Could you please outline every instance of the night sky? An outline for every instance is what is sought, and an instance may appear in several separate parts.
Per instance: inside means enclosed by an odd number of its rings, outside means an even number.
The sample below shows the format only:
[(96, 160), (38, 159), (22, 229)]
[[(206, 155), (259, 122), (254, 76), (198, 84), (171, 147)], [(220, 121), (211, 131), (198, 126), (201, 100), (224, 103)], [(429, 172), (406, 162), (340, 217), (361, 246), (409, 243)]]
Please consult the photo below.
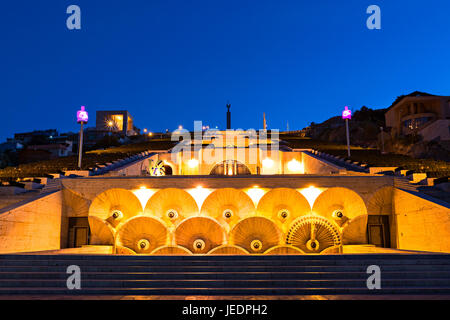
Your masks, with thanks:
[[(226, 102), (232, 103), (232, 127), (261, 129), (265, 111), (269, 128), (285, 130), (287, 120), (291, 129), (300, 129), (312, 122), (319, 122), (340, 114), (345, 104), (356, 110), (363, 105), (373, 108), (389, 107), (397, 96), (417, 90), (437, 94), (450, 95), (450, 0), (370, 0), (314, 0), (309, 1), (221, 0), (190, 1), (158, 0), (76, 0), (14, 1), (2, 1), (0, 20), (1, 106), (4, 114), (0, 128), (0, 142), (18, 132), (55, 128), (61, 132), (78, 130), (74, 113), (83, 104), (91, 114), (90, 126), (95, 125), (95, 110), (126, 109), (134, 116), (136, 126), (154, 131), (173, 130), (180, 124), (192, 129), (194, 120), (202, 120), (206, 125), (226, 127)], [(71, 31), (66, 28), (67, 8), (71, 3), (81, 7), (81, 30)], [(368, 30), (366, 8), (373, 3), (381, 7), (381, 30)]]

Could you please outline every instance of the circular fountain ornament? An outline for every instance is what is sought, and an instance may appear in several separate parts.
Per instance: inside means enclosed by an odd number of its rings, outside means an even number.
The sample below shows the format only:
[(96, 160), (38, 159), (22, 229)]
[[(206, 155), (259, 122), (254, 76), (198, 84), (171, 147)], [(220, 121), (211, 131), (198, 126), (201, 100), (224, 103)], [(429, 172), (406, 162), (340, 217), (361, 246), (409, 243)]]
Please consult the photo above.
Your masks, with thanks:
[(174, 234), (175, 243), (188, 249), (197, 254), (205, 254), (224, 243), (226, 239), (226, 234), (223, 228), (216, 220), (209, 217), (202, 217), (198, 216), (189, 218), (180, 223), (176, 228)]
[(341, 245), (341, 238), (340, 233), (336, 225), (324, 217), (313, 215), (309, 215), (307, 216), (301, 217), (295, 220), (292, 224), (287, 235), (286, 242), (291, 245), (296, 246), (306, 253), (318, 253), (330, 247)]
[(279, 220), (284, 222), (290, 215), (290, 213), (288, 209), (283, 209), (279, 210), (277, 215)]
[(142, 216), (137, 216), (125, 222), (117, 232), (116, 241), (116, 245), (127, 248), (139, 254), (149, 254), (157, 248), (168, 244), (168, 236), (169, 232), (163, 222), (154, 217)]
[(258, 252), (262, 250), (263, 246), (262, 242), (259, 240), (253, 240), (250, 245), (250, 246), (254, 252)]
[(229, 219), (232, 218), (233, 214), (233, 211), (229, 209), (227, 209), (223, 211), (223, 216), (225, 219)]
[(282, 233), (278, 226), (274, 222), (267, 218), (258, 216), (250, 217), (242, 220), (231, 230), (230, 235), (229, 244), (239, 246), (251, 253), (262, 253), (271, 248), (280, 244), (282, 240)]
[(147, 249), (150, 248), (150, 242), (146, 239), (141, 239), (138, 241), (137, 248), (141, 251), (149, 250)]
[(193, 248), (195, 252), (198, 252), (203, 251), (206, 245), (205, 241), (204, 241), (201, 239), (196, 239), (193, 244)]
[(168, 211), (167, 209), (166, 215), (169, 219), (174, 220), (178, 218), (178, 216), (179, 216), (177, 211), (173, 209), (169, 209)]
[(338, 221), (342, 220), (344, 216), (344, 214), (342, 210), (338, 209), (339, 210), (334, 210), (332, 214), (333, 219), (337, 220)]
[(111, 215), (114, 220), (116, 221), (120, 221), (123, 217), (124, 216), (122, 212), (123, 211), (117, 210), (113, 210)]

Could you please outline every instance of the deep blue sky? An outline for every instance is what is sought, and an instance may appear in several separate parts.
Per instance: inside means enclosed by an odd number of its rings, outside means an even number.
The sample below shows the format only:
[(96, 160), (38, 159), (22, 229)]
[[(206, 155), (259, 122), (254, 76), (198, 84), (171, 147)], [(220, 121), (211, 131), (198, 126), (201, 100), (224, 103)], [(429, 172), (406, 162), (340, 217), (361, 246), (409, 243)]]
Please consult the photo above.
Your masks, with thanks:
[[(202, 120), (208, 124), (224, 128), (227, 99), (232, 105), (232, 123), (234, 128), (262, 128), (262, 113), (266, 112), (269, 127), (285, 129), (287, 119), (291, 129), (301, 129), (313, 121), (320, 122), (339, 113), (345, 104), (356, 110), (364, 105), (374, 108), (388, 107), (397, 96), (419, 90), (437, 94), (450, 95), (450, 1), (446, 0), (341, 0), (297, 0), (293, 1), (239, 0), (176, 1), (172, 0), (76, 0), (14, 1), (2, 1), (0, 24), (1, 45), (0, 56), (1, 76), (0, 91), (3, 119), (0, 128), (0, 142), (16, 132), (53, 128), (63, 131), (78, 130), (74, 115), (80, 105), (86, 105), (94, 126), (95, 110), (126, 109), (131, 112), (138, 127), (153, 130), (175, 129), (180, 123), (191, 129), (194, 120)], [(82, 13), (82, 31), (69, 31), (66, 27), (66, 8), (71, 4), (80, 5)], [(366, 8), (372, 4), (380, 5), (382, 13), (382, 30), (367, 30), (366, 25)]]

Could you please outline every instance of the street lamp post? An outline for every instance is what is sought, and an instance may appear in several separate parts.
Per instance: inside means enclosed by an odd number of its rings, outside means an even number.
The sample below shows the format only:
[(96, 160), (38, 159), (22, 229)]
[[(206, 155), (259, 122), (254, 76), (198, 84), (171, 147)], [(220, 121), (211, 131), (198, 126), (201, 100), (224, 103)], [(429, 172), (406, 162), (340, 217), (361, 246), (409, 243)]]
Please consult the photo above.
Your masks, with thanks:
[(81, 171), (82, 165), (82, 159), (83, 139), (83, 125), (88, 123), (88, 113), (85, 109), (85, 106), (81, 106), (81, 110), (77, 111), (77, 122), (80, 123), (80, 134), (78, 156), (78, 167)]
[(349, 159), (351, 157), (350, 146), (350, 142), (349, 129), (348, 120), (351, 119), (351, 110), (349, 110), (347, 106), (345, 106), (345, 110), (342, 113), (342, 118), (345, 120), (346, 124), (346, 129), (347, 147), (347, 151)]
[(385, 154), (385, 150), (384, 139), (384, 131), (383, 129), (385, 128), (381, 127), (380, 126), (381, 134), (382, 150), (382, 154)]

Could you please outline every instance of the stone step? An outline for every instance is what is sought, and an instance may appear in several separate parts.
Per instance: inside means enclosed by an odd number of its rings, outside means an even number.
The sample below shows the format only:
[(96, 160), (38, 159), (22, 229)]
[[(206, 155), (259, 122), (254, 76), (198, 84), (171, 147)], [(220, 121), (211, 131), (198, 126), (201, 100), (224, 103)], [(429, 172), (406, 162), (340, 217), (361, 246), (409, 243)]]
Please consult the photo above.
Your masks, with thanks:
[[(277, 272), (279, 273), (288, 272), (366, 272), (368, 265), (366, 265), (352, 266), (322, 266), (318, 265), (310, 266), (229, 266), (138, 266), (129, 265), (117, 266), (112, 265), (92, 266), (80, 266), (83, 272), (225, 272), (223, 273), (248, 271), (249, 272)], [(31, 265), (25, 266), (0, 266), (0, 272), (66, 272), (67, 267), (73, 264), (69, 263), (56, 266), (35, 266)], [(406, 265), (381, 265), (380, 268), (385, 272), (406, 272), (404, 270), (421, 272), (438, 271), (447, 271), (450, 269), (448, 265), (408, 265), (406, 270)]]
[(125, 296), (129, 295), (134, 296), (162, 296), (166, 295), (187, 296), (197, 295), (206, 296), (258, 296), (293, 295), (297, 296), (304, 295), (393, 295), (450, 295), (450, 287), (441, 287), (437, 288), (429, 287), (421, 287), (399, 288), (385, 287), (378, 290), (370, 290), (366, 288), (286, 288), (196, 288), (152, 288), (138, 289), (110, 288), (105, 289), (93, 288), (88, 288), (80, 290), (69, 290), (66, 288), (22, 288), (13, 287), (9, 288), (0, 288), (0, 295), (44, 295), (73, 296), (88, 295), (105, 296), (116, 295)]
[[(433, 294), (450, 295), (450, 255), (430, 254), (392, 254), (336, 255), (323, 256), (315, 255), (291, 256), (129, 256), (104, 255), (0, 255), (0, 295), (169, 295), (309, 295), (332, 294)], [(366, 271), (369, 265), (377, 265), (381, 267), (381, 290), (368, 290), (366, 282), (369, 276)], [(69, 265), (78, 265), (81, 269), (81, 290), (68, 290), (66, 281), (70, 275), (65, 272)]]
[(327, 260), (340, 261), (377, 259), (382, 260), (450, 260), (450, 254), (437, 254), (423, 253), (419, 254), (377, 253), (369, 254), (346, 254), (324, 255), (243, 255), (171, 255), (162, 256), (160, 255), (118, 255), (96, 254), (54, 254), (50, 255), (34, 254), (4, 254), (0, 255), (0, 260), (45, 260), (52, 261), (75, 260), (87, 260), (92, 261), (96, 260), (109, 261), (120, 261), (124, 260), (131, 261), (184, 261), (188, 260), (193, 261), (227, 261), (231, 260), (248, 261), (277, 261), (281, 260), (298, 261), (320, 261)]
[[(291, 280), (350, 279), (361, 279), (366, 280), (368, 276), (362, 269), (361, 272), (263, 272), (167, 272), (140, 272), (136, 273), (132, 272), (82, 272), (82, 280), (107, 280), (111, 279), (118, 280), (169, 280), (173, 279), (190, 280), (217, 280), (217, 279), (230, 280)], [(66, 280), (69, 275), (65, 272), (0, 272), (0, 280), (24, 279), (37, 279), (46, 280), (50, 279), (57, 280)], [(450, 279), (450, 271), (424, 272), (386, 272), (382, 271), (382, 279)]]
[[(240, 260), (238, 257), (233, 260), (228, 260), (218, 261), (213, 258), (209, 260), (181, 260), (177, 261), (163, 260), (151, 260), (147, 261), (131, 260), (120, 260), (114, 261), (114, 266), (159, 266), (163, 267), (180, 266), (224, 266), (283, 266), (341, 266), (374, 265), (386, 266), (391, 265), (446, 265), (450, 267), (450, 259), (428, 259), (424, 260), (418, 259), (401, 260), (395, 259), (374, 259), (360, 260), (334, 260), (330, 259), (326, 260), (313, 260), (291, 259), (267, 260), (254, 259), (252, 260)], [(74, 264), (80, 266), (106, 266), (111, 265), (111, 261), (105, 260), (81, 260), (77, 259), (69, 260), (51, 260), (39, 259), (37, 260), (0, 260), (0, 267), (7, 266), (58, 266)]]
[[(328, 280), (252, 280), (248, 279), (244, 281), (240, 280), (181, 280), (177, 279), (163, 280), (96, 280), (82, 281), (82, 288), (124, 288), (129, 289), (156, 288), (290, 288), (294, 289), (309, 288), (367, 288), (366, 280), (357, 279), (357, 280), (346, 279)], [(415, 287), (432, 288), (450, 287), (450, 279), (402, 279), (398, 280), (388, 279), (381, 279), (381, 287), (397, 287), (404, 288)], [(25, 287), (29, 288), (34, 287), (38, 288), (57, 287), (67, 288), (66, 280), (30, 280), (15, 279), (11, 280), (0, 280), (0, 288), (18, 287)]]

